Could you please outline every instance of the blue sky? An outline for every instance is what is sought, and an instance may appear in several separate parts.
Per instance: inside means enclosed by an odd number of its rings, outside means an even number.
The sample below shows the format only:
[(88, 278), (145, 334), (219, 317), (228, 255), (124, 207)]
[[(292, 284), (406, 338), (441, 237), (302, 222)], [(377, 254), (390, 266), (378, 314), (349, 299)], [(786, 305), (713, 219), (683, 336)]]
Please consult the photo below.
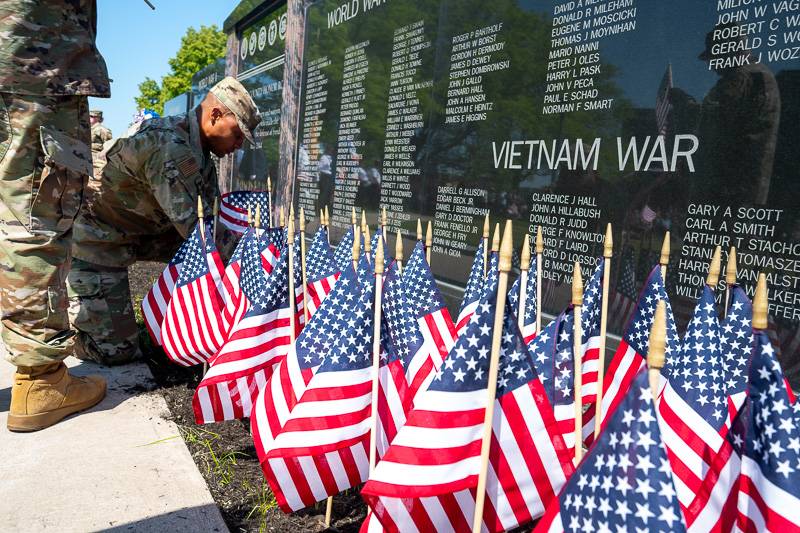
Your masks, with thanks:
[(138, 95), (138, 84), (148, 76), (158, 81), (169, 71), (168, 60), (175, 55), (180, 45), (180, 39), (188, 27), (216, 24), (220, 29), (225, 19), (238, 4), (240, 0), (150, 0), (157, 10), (151, 10), (143, 0), (98, 0), (98, 29), (97, 46), (107, 62), (109, 76), (113, 79), (111, 99), (90, 98), (90, 108), (103, 110), (105, 123), (112, 131), (115, 137), (124, 133), (136, 111), (134, 97)]

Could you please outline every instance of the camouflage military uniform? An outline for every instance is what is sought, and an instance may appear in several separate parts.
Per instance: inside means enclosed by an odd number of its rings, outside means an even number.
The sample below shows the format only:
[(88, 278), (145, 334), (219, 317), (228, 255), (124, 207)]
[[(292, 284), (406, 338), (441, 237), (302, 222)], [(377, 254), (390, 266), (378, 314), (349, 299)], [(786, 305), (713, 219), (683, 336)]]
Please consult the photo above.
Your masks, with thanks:
[(36, 366), (62, 360), (71, 353), (71, 335), (68, 322), (65, 278), (69, 268), (72, 222), (79, 209), (85, 183), (91, 171), (91, 161), (87, 95), (106, 97), (110, 94), (105, 63), (95, 47), (96, 5), (94, 0), (6, 0), (0, 3), (0, 166), (0, 331), (7, 360), (18, 366)]
[(91, 126), (91, 148), (93, 156), (102, 151), (104, 143), (112, 139), (112, 133), (110, 129), (98, 122)]
[(133, 131), (107, 145), (101, 156), (102, 166), (88, 184), (85, 204), (75, 222), (73, 248), (73, 265), (68, 277), (70, 300), (70, 318), (78, 336), (76, 352), (79, 356), (111, 364), (130, 360), (138, 355), (137, 332), (128, 283), (127, 267), (138, 260), (168, 261), (197, 221), (197, 199), (200, 195), (209, 211), (218, 192), (216, 171), (209, 153), (202, 149), (197, 115), (194, 110), (187, 114), (144, 121)]

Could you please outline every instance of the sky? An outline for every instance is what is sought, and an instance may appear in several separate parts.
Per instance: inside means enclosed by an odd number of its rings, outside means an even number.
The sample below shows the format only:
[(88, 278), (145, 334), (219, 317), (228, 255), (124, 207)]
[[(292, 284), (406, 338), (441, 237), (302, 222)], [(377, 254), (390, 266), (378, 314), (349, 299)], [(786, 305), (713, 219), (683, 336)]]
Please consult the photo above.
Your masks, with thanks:
[(240, 0), (149, 0), (157, 9), (151, 10), (143, 0), (98, 0), (98, 26), (97, 45), (107, 64), (109, 76), (112, 80), (111, 99), (90, 98), (90, 108), (103, 110), (104, 122), (111, 130), (115, 137), (124, 133), (136, 112), (134, 99), (138, 94), (138, 84), (149, 76), (160, 83), (161, 77), (169, 72), (168, 60), (175, 55), (180, 45), (180, 39), (188, 28), (215, 24), (221, 29), (223, 22), (238, 4)]

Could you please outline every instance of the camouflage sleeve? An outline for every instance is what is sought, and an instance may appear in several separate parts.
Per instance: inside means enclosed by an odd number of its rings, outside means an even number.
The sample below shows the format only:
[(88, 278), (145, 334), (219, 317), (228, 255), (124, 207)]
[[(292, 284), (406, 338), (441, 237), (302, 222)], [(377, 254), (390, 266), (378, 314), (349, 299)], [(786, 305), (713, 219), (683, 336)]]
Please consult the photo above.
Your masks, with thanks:
[(187, 145), (172, 142), (153, 152), (145, 166), (145, 172), (154, 196), (179, 233), (184, 237), (188, 237), (197, 219), (196, 207), (198, 195), (202, 189), (203, 179), (200, 165)]

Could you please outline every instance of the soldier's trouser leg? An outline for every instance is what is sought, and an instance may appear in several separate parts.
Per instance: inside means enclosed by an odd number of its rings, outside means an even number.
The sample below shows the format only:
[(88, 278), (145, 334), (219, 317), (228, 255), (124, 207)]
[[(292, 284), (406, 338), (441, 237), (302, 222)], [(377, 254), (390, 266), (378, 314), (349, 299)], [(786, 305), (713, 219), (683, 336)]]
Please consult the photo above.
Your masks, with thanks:
[[(89, 130), (87, 101), (85, 97), (54, 97), (0, 94), (0, 335), (7, 360), (18, 366), (36, 366), (62, 360), (71, 353), (71, 336), (68, 320), (65, 278), (70, 266), (70, 252), (72, 220), (80, 206), (84, 186), (91, 171), (91, 156), (88, 150)], [(73, 144), (59, 137), (59, 132), (86, 144)]]
[(131, 298), (127, 268), (106, 267), (74, 258), (67, 280), (67, 286), (69, 298), (69, 316), (72, 327), (76, 332), (75, 353), (77, 357), (111, 365), (125, 363), (141, 357), (138, 339), (138, 331)]

